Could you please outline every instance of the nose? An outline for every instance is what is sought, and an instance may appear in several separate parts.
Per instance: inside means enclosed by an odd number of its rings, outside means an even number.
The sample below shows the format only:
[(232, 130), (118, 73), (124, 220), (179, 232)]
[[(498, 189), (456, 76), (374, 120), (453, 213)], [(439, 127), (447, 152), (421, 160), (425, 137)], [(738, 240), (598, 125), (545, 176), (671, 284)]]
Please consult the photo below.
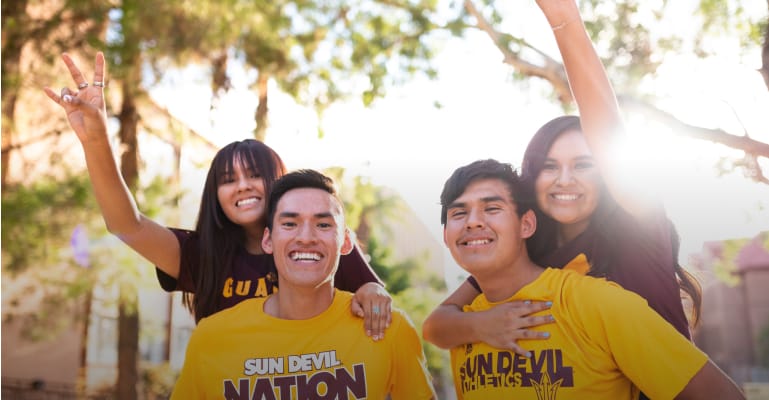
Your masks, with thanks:
[(313, 227), (311, 223), (302, 223), (298, 228), (296, 239), (298, 243), (313, 243), (316, 238), (315, 233)]
[(563, 185), (570, 184), (573, 179), (573, 174), (570, 168), (566, 167), (562, 168), (561, 168), (559, 173), (557, 177), (557, 183)]
[(251, 185), (251, 181), (245, 176), (241, 175), (237, 177), (237, 188), (239, 191), (243, 191), (248, 190), (252, 187)]
[(483, 212), (481, 209), (471, 208), (468, 212), (466, 223), (466, 229), (470, 229), (482, 227), (484, 226)]

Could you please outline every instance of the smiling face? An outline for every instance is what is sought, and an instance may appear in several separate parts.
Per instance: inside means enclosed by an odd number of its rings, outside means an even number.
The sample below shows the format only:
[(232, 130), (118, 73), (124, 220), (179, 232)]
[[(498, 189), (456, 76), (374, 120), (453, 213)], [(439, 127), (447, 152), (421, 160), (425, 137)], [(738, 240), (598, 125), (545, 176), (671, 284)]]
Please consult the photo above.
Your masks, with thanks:
[(497, 270), (509, 268), (519, 260), (525, 250), (525, 239), (532, 235), (536, 226), (535, 218), (531, 209), (519, 217), (516, 211), (516, 207), (507, 185), (502, 180), (490, 178), (476, 180), (469, 183), (463, 193), (447, 206), (446, 222), (444, 228), (444, 241), (456, 262), (464, 269), (478, 277), (491, 277)]
[(340, 255), (349, 253), (352, 249), (352, 243), (345, 227), (342, 207), (334, 196), (324, 190), (313, 188), (297, 188), (285, 192), (276, 204), (271, 230), (267, 228), (262, 240), (262, 245), (266, 253), (273, 255), (277, 267), (281, 291), (287, 287), (302, 288), (317, 288), (325, 284), (331, 285), (332, 279), (337, 267)]
[(233, 222), (242, 226), (253, 224), (260, 224), (262, 229), (264, 224), (265, 210), (265, 190), (264, 181), (259, 171), (249, 169), (237, 156), (232, 162), (232, 170), (222, 175), (218, 183), (217, 198), (224, 214)]
[(572, 231), (583, 232), (587, 227), (591, 217), (597, 206), (600, 193), (601, 178), (591, 152), (584, 137), (580, 131), (572, 130), (560, 135), (553, 143), (547, 154), (542, 170), (537, 177), (535, 187), (538, 206), (544, 213), (563, 225), (570, 225)]

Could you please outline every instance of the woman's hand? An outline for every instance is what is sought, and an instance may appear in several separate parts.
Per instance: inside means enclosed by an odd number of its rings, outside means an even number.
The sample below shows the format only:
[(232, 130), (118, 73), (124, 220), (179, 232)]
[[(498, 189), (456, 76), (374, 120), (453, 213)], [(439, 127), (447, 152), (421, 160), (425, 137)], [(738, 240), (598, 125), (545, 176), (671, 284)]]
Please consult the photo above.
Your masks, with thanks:
[(531, 356), (529, 351), (519, 346), (518, 340), (525, 339), (546, 339), (550, 336), (549, 332), (526, 329), (533, 327), (553, 323), (554, 319), (552, 314), (532, 316), (531, 314), (551, 308), (552, 303), (539, 301), (514, 301), (500, 304), (486, 311), (471, 313), (483, 318), (476, 326), (477, 332), (482, 341), (496, 348), (512, 350), (516, 353), (527, 357)]
[(353, 298), (352, 307), (353, 314), (364, 319), (364, 325), (367, 336), (372, 337), (375, 341), (383, 338), (385, 329), (391, 324), (391, 306), (392, 298), (382, 285), (374, 282), (368, 282), (360, 287), (356, 292)]
[(78, 90), (72, 90), (66, 87), (58, 94), (48, 87), (44, 88), (46, 95), (65, 110), (70, 125), (83, 144), (95, 140), (105, 140), (107, 136), (106, 109), (104, 98), (104, 56), (102, 52), (97, 52), (95, 59), (93, 80), (90, 84), (68, 54), (63, 53), (62, 58), (68, 69)]

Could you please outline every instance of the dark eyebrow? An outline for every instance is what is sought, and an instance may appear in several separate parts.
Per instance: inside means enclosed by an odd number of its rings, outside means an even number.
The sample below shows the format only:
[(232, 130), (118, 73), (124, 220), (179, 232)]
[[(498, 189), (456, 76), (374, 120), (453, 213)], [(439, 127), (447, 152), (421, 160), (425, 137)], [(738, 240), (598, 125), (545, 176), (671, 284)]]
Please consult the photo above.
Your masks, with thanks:
[[(481, 198), (481, 202), (485, 203), (489, 203), (497, 201), (506, 202), (507, 200), (501, 196), (494, 195), (496, 196), (489, 196)], [(447, 211), (449, 209), (458, 208), (462, 208), (466, 207), (467, 204), (464, 202), (453, 202), (447, 207)]]
[(489, 197), (484, 197), (481, 199), (484, 203), (488, 203), (496, 201), (500, 201), (504, 202), (507, 200), (506, 199), (500, 196), (487, 196)]
[[(299, 214), (298, 212), (285, 211), (280, 213), (279, 213), (278, 217), (281, 218), (296, 218), (300, 215)], [(320, 212), (322, 213), (317, 213), (313, 215), (316, 218), (333, 218), (333, 214), (330, 212)]]

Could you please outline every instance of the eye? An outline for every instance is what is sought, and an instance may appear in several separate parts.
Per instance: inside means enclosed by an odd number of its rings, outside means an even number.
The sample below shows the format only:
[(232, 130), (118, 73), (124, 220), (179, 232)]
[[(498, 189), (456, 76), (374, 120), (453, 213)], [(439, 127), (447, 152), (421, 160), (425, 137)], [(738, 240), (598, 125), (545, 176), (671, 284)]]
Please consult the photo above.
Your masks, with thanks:
[(543, 170), (550, 171), (555, 170), (559, 169), (558, 168), (557, 164), (550, 162), (543, 164)]
[(497, 212), (502, 210), (502, 208), (498, 206), (487, 206), (485, 209), (486, 212), (492, 213)]
[(219, 184), (223, 184), (230, 183), (234, 181), (234, 178), (232, 174), (224, 174), (226, 175), (222, 175), (219, 180)]
[(594, 163), (591, 161), (580, 161), (575, 164), (575, 169), (587, 169), (592, 168), (594, 167)]
[(262, 177), (260, 173), (257, 171), (251, 171), (249, 175), (250, 179), (251, 178), (257, 179)]
[(467, 213), (465, 210), (461, 209), (456, 209), (449, 212), (449, 217), (452, 218), (459, 218), (464, 217)]
[(331, 228), (333, 226), (331, 223), (325, 222), (321, 222), (316, 225), (320, 228), (325, 229)]
[(296, 226), (297, 224), (293, 221), (284, 221), (279, 224), (283, 227), (287, 228), (291, 228)]

